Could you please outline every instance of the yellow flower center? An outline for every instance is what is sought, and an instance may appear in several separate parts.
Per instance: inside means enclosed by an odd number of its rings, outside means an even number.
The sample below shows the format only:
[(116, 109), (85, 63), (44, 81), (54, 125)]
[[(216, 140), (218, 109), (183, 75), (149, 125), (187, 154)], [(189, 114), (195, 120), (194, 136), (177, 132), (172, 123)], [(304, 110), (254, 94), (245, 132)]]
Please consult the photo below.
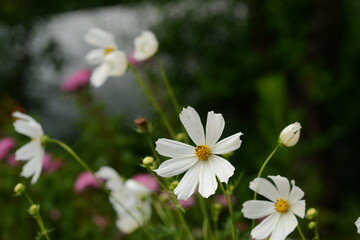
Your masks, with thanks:
[(105, 48), (104, 51), (104, 55), (107, 55), (112, 52), (116, 50), (115, 49), (111, 47), (107, 47), (109, 48)]
[(210, 148), (206, 145), (197, 145), (195, 149), (195, 156), (200, 160), (206, 160), (210, 157), (211, 153)]
[(282, 214), (287, 212), (288, 211), (290, 206), (289, 205), (288, 201), (280, 198), (276, 201), (275, 206), (276, 211)]

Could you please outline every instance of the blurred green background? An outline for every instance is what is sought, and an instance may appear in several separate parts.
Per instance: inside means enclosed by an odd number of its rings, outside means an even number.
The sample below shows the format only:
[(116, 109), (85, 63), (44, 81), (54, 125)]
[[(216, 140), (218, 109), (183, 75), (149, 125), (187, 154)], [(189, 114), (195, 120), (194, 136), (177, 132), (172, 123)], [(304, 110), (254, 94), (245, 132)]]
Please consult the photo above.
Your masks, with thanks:
[[(145, 4), (150, 4), (157, 9), (158, 21), (149, 28), (156, 34), (160, 43), (159, 56), (182, 106), (193, 106), (204, 120), (207, 112), (213, 110), (223, 114), (226, 121), (224, 136), (240, 131), (244, 133), (242, 146), (232, 158), (231, 162), (236, 166), (236, 175), (244, 171), (244, 177), (235, 191), (238, 201), (237, 209), (241, 209), (241, 203), (251, 197), (252, 193), (248, 188), (248, 182), (254, 178), (263, 161), (277, 144), (277, 138), (281, 130), (290, 123), (297, 121), (302, 125), (300, 141), (296, 147), (279, 151), (265, 171), (266, 175), (279, 174), (294, 180), (304, 190), (307, 207), (317, 207), (320, 211), (320, 233), (323, 239), (341, 239), (352, 240), (358, 238), (354, 223), (360, 215), (359, 160), (360, 110), (359, 106), (360, 82), (360, 2), (356, 0), (295, 0), (207, 1), (203, 0), (189, 1), (111, 1), (101, 0), (71, 1), (1, 0), (0, 8), (0, 137), (12, 136), (19, 139), (17, 147), (28, 140), (15, 134), (12, 128), (11, 111), (22, 109), (29, 113), (40, 112), (46, 99), (34, 98), (29, 90), (37, 76), (37, 60), (45, 61), (56, 71), (60, 71), (68, 63), (55, 38), (34, 55), (30, 42), (35, 36), (36, 30), (56, 15), (76, 11), (74, 14), (103, 7), (113, 7), (136, 8)], [(127, 178), (138, 172), (145, 172), (138, 165), (143, 157), (151, 153), (142, 137), (133, 131), (133, 122), (126, 117), (126, 113), (110, 114), (106, 105), (93, 99), (88, 89), (76, 96), (68, 96), (75, 105), (77, 101), (80, 114), (71, 133), (61, 137), (70, 144), (85, 159), (91, 160), (90, 164), (95, 169), (105, 164), (111, 165)], [(30, 188), (30, 193), (41, 205), (45, 220), (53, 229), (52, 239), (122, 239), (113, 223), (103, 229), (97, 228), (91, 218), (103, 214), (114, 220), (114, 214), (103, 195), (93, 190), (77, 195), (72, 190), (77, 174), (82, 171), (64, 152), (51, 145), (48, 150), (58, 157), (66, 159), (66, 165), (55, 174), (43, 174), (38, 183)], [(27, 203), (24, 198), (14, 198), (12, 190), (16, 183), (25, 180), (18, 177), (22, 167), (13, 168), (0, 161), (0, 239), (32, 239), (36, 232), (36, 225), (26, 213)], [(150, 63), (142, 69), (162, 102), (164, 110), (173, 115), (170, 103), (164, 97), (164, 89), (156, 85), (160, 80), (156, 63)], [(156, 116), (144, 100), (144, 108), (137, 115), (146, 114), (154, 123), (154, 140), (165, 135)], [(60, 211), (60, 219), (50, 216), (53, 211)], [(53, 83), (50, 93), (59, 87)], [(52, 127), (62, 129), (62, 123)], [(174, 124), (179, 123), (173, 117)]]

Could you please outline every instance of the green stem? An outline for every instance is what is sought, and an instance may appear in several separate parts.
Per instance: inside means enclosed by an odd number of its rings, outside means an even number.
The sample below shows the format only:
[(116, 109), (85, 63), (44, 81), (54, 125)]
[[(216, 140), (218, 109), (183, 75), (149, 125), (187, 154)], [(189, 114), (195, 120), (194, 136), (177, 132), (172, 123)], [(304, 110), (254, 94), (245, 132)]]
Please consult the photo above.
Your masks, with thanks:
[(302, 240), (306, 240), (306, 239), (303, 233), (299, 224), (298, 223), (297, 227), (299, 234)]
[(52, 143), (59, 145), (61, 147), (71, 155), (85, 170), (91, 174), (96, 181), (100, 187), (109, 197), (114, 199), (119, 206), (124, 209), (124, 210), (143, 230), (151, 239), (155, 239), (154, 238), (151, 234), (131, 212), (125, 207), (123, 203), (116, 198), (112, 196), (111, 191), (107, 188), (105, 186), (102, 181), (101, 182), (95, 174), (95, 173), (69, 146), (63, 142), (59, 140), (50, 138), (47, 138), (46, 141)]
[(129, 67), (133, 73), (138, 82), (140, 86), (144, 92), (146, 96), (156, 110), (160, 116), (165, 126), (169, 133), (171, 138), (173, 138), (175, 137), (175, 133), (172, 127), (171, 126), (169, 121), (159, 104), (154, 96), (146, 85), (144, 81), (140, 75), (134, 67), (130, 64), (129, 63)]
[[(50, 240), (50, 238), (48, 234), (48, 230), (46, 228), (42, 218), (39, 212), (38, 212), (33, 216), (36, 221), (37, 222), (39, 227), (41, 231), (41, 235), (42, 235), (47, 239), (45, 240)], [(26, 192), (25, 195), (28, 200), (31, 206), (32, 205), (35, 203), (31, 200), (31, 199), (29, 195)]]
[(235, 240), (236, 240), (236, 236), (235, 217), (233, 210), (232, 202), (228, 193), (224, 188), (220, 180), (217, 177), (217, 180), (222, 191), (226, 199), (228, 205), (230, 217), (231, 217), (232, 225), (232, 239)]
[(199, 199), (200, 206), (203, 216), (204, 221), (203, 222), (203, 226), (202, 228), (204, 239), (205, 240), (209, 239), (209, 230), (211, 229), (209, 225), (209, 218), (206, 207), (204, 200), (201, 196), (197, 195), (198, 201)]
[[(257, 178), (260, 178), (266, 166), (278, 149), (281, 145), (279, 143), (267, 158), (262, 165), (257, 176)], [(256, 200), (257, 198), (257, 193), (258, 192), (254, 191), (254, 195), (253, 199)], [(255, 220), (256, 219), (252, 220), (252, 228), (250, 229), (253, 229), (255, 225)], [(251, 239), (251, 235), (250, 234), (249, 239)]]

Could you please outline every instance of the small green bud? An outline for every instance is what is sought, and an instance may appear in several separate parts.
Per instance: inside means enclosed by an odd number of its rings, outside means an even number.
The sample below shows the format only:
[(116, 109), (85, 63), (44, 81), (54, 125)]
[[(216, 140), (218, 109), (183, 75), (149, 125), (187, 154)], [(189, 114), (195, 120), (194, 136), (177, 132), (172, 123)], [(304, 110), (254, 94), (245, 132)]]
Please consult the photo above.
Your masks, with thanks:
[(44, 135), (41, 137), (41, 141), (42, 145), (45, 145), (48, 141), (50, 138), (48, 136)]
[(219, 203), (214, 203), (213, 208), (214, 206), (214, 210), (221, 210), (223, 208), (221, 204)]
[(314, 219), (318, 214), (318, 211), (314, 208), (309, 208), (306, 213), (306, 218), (310, 220)]
[(315, 221), (311, 221), (308, 225), (309, 230), (310, 229), (314, 229), (316, 227), (317, 223)]
[(186, 140), (186, 135), (183, 133), (179, 133), (175, 136), (175, 140), (178, 141), (182, 142)]
[(146, 166), (151, 166), (149, 165), (153, 164), (154, 160), (154, 158), (150, 156), (146, 156), (148, 157), (143, 158), (142, 163)]
[(15, 196), (20, 196), (24, 191), (25, 193), (26, 188), (24, 184), (20, 183), (19, 183), (15, 186), (14, 190), (15, 194)]
[(29, 214), (33, 216), (37, 214), (39, 212), (40, 206), (36, 204), (32, 204), (29, 208), (28, 210)]

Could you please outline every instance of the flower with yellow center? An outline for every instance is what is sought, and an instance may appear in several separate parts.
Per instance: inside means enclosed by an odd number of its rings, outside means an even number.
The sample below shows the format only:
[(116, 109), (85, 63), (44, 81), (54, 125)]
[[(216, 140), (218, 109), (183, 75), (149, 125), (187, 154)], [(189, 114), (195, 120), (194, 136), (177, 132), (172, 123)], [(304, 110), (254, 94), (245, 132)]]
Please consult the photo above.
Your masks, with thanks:
[(244, 202), (242, 212), (246, 218), (255, 219), (264, 218), (259, 225), (254, 228), (251, 232), (252, 239), (267, 239), (270, 235), (270, 240), (284, 240), (296, 227), (298, 223), (295, 214), (301, 218), (305, 217), (305, 200), (300, 200), (304, 196), (304, 192), (299, 187), (295, 186), (294, 180), (291, 182), (293, 186), (290, 191), (290, 181), (284, 177), (278, 176), (269, 176), (275, 184), (274, 186), (270, 181), (263, 178), (255, 178), (250, 184), (250, 189), (265, 197), (271, 201), (259, 200), (252, 200)]
[(99, 48), (92, 50), (87, 54), (86, 59), (90, 64), (99, 64), (99, 66), (95, 68), (90, 79), (90, 83), (95, 87), (99, 87), (106, 81), (108, 77), (113, 76), (119, 76), (123, 75), (126, 71), (128, 65), (127, 58), (124, 52), (118, 50), (115, 40), (112, 34), (105, 31), (101, 29), (96, 28), (92, 28), (85, 36), (85, 41), (90, 44)]
[(31, 184), (34, 184), (38, 179), (42, 171), (43, 166), (43, 162), (45, 151), (42, 144), (42, 141), (44, 137), (44, 133), (42, 128), (40, 124), (31, 117), (23, 113), (15, 112), (11, 115), (17, 119), (14, 123), (15, 131), (24, 135), (32, 139), (26, 144), (15, 152), (15, 156), (16, 160), (21, 161), (28, 161), (24, 166), (20, 175), (27, 178), (32, 176)]
[(216, 178), (217, 176), (221, 182), (227, 183), (229, 178), (233, 175), (235, 168), (226, 160), (218, 155), (230, 153), (240, 147), (242, 141), (240, 140), (241, 132), (235, 134), (220, 141), (219, 140), (223, 131), (225, 124), (224, 118), (221, 114), (217, 114), (212, 111), (207, 114), (206, 133), (198, 114), (191, 106), (183, 109), (180, 115), (180, 119), (190, 137), (195, 144), (195, 147), (184, 143), (168, 139), (161, 138), (156, 143), (156, 151), (161, 155), (171, 158), (160, 165), (155, 171), (159, 176), (166, 177), (171, 177), (186, 172), (182, 179), (174, 190), (179, 199), (186, 200), (197, 190), (202, 196), (206, 198), (215, 193), (218, 185)]

